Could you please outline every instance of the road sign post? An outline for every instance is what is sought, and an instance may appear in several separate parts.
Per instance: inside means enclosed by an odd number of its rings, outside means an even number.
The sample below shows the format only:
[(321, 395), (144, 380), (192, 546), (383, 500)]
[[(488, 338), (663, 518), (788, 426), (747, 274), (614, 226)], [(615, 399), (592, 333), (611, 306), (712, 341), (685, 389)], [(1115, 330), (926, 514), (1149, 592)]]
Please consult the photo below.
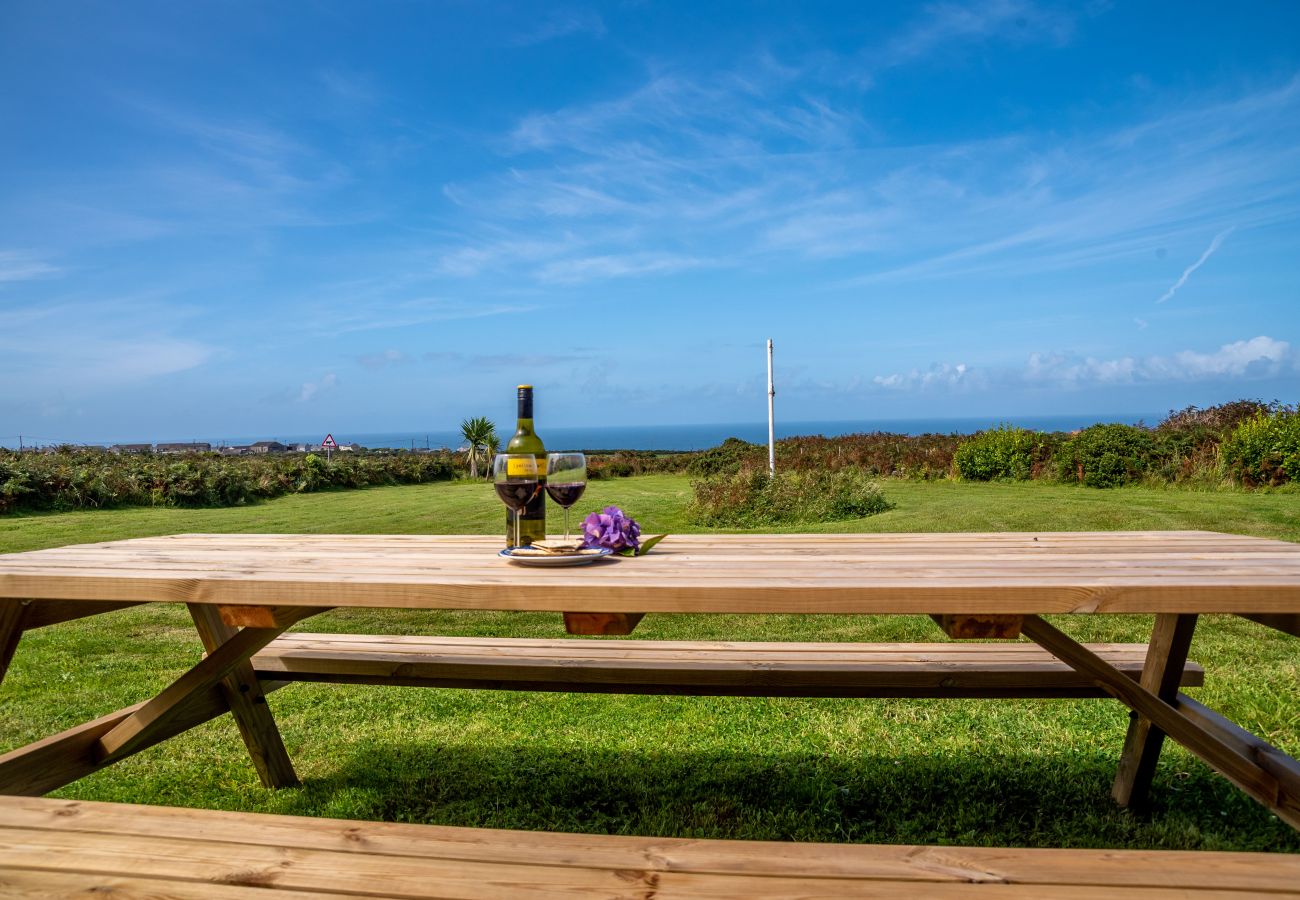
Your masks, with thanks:
[(323, 449), (325, 449), (327, 456), (327, 463), (331, 462), (331, 454), (334, 449), (337, 449), (337, 443), (331, 433), (326, 436), (321, 445)]

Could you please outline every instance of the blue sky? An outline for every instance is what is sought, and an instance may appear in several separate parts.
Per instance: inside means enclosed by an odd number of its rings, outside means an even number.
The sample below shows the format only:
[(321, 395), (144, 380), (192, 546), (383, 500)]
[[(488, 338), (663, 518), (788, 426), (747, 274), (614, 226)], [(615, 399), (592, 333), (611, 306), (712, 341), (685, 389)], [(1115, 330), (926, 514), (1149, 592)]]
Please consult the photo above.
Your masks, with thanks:
[(58, 440), (444, 429), (476, 413), (508, 421), (516, 382), (537, 384), (539, 418), (556, 425), (754, 421), (765, 417), (763, 339), (777, 340), (778, 415), (794, 420), (1155, 411), (1244, 397), (1297, 401), (1300, 372), (1300, 8), (1294, 3), (735, 3), (492, 4), (171, 2), (114, 4), (5, 0), (0, 18), (0, 443), (18, 432)]

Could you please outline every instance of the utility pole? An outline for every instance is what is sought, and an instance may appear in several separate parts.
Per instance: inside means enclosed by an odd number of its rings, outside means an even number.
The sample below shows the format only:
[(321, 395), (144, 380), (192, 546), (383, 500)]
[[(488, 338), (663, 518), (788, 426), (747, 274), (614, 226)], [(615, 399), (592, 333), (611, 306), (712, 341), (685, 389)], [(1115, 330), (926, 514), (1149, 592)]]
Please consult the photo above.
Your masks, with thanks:
[(768, 425), (769, 473), (770, 477), (775, 477), (774, 425), (774, 402), (775, 390), (773, 380), (773, 341), (768, 338), (767, 343), (768, 404)]

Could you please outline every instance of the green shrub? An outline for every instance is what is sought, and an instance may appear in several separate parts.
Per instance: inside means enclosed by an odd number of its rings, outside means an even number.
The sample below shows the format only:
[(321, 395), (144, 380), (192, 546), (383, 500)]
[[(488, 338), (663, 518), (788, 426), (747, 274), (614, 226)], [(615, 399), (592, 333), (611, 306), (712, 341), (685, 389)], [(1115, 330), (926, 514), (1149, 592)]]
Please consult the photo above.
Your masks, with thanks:
[(1247, 486), (1277, 485), (1292, 481), (1300, 481), (1300, 409), (1282, 407), (1271, 413), (1260, 412), (1240, 424), (1223, 444), (1221, 450), (1222, 465), (1226, 474)]
[(954, 455), (954, 462), (958, 472), (963, 479), (978, 481), (998, 479), (1027, 480), (1034, 474), (1035, 464), (1045, 456), (1047, 451), (1046, 435), (1008, 425), (1003, 425), (996, 429), (979, 433), (959, 446)]
[(375, 485), (412, 484), (451, 478), (455, 470), (449, 454), (350, 453), (327, 465), (318, 455), (270, 455), (262, 457), (224, 457), (213, 454), (188, 454), (181, 456), (146, 454), (115, 455), (101, 450), (60, 450), (53, 452), (16, 453), (0, 449), (0, 513), (21, 509), (64, 510), (125, 506), (231, 506), (290, 493)]
[(780, 472), (773, 477), (760, 470), (718, 476), (692, 482), (694, 497), (689, 513), (698, 524), (716, 526), (756, 526), (773, 524), (823, 522), (866, 517), (892, 508), (877, 483), (859, 470), (843, 469), (838, 471)]
[(719, 475), (731, 475), (739, 473), (742, 469), (757, 466), (766, 448), (730, 436), (719, 446), (698, 453), (687, 466), (687, 471), (692, 475), (707, 478)]
[(1121, 424), (1100, 424), (1084, 429), (1063, 444), (1057, 458), (1059, 475), (1063, 480), (1080, 482), (1090, 487), (1107, 488), (1132, 483), (1141, 479), (1151, 466), (1155, 453), (1155, 443), (1151, 433), (1142, 428)]

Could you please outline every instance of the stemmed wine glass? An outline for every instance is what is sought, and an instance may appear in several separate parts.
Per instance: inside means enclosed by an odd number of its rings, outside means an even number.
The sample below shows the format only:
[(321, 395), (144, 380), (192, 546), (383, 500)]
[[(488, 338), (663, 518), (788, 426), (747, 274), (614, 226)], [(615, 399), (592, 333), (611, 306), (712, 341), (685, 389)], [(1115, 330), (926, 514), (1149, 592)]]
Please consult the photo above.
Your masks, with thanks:
[(502, 454), (496, 455), (493, 465), (494, 484), (497, 493), (500, 498), (514, 514), (515, 528), (514, 548), (520, 545), (521, 520), (521, 511), (540, 491), (539, 469), (536, 457), (531, 454)]
[(584, 492), (587, 480), (586, 461), (584, 454), (576, 452), (568, 453), (549, 453), (547, 460), (547, 482), (546, 489), (552, 500), (563, 508), (565, 514), (564, 539), (567, 543), (569, 536), (569, 508), (577, 502)]

